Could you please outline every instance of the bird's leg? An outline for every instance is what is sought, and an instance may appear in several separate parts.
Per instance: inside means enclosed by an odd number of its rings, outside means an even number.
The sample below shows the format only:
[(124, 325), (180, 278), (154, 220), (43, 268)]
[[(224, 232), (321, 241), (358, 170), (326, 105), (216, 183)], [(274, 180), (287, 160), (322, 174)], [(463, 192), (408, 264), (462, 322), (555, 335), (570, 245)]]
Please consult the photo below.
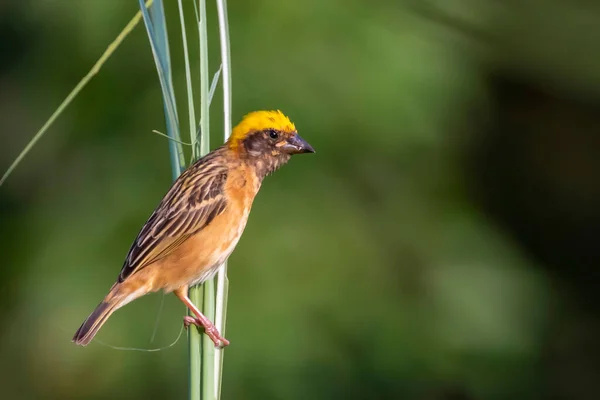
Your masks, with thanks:
[(187, 286), (174, 291), (174, 293), (196, 316), (196, 318), (189, 316), (184, 316), (184, 326), (187, 327), (192, 324), (204, 329), (205, 332), (213, 342), (217, 348), (222, 348), (230, 344), (228, 340), (221, 336), (214, 324), (205, 316), (202, 313), (190, 300), (187, 295)]

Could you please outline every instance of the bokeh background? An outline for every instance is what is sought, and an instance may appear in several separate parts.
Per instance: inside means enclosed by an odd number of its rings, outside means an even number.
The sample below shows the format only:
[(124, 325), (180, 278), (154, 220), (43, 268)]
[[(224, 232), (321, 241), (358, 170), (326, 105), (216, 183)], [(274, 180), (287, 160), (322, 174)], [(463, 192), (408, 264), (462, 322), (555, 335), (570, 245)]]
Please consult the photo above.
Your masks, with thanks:
[[(230, 292), (223, 399), (600, 399), (600, 295), (598, 291), (600, 245), (600, 3), (582, 0), (405, 0), (401, 1), (333, 0), (229, 0), (233, 66), (234, 120), (251, 110), (277, 108), (287, 113), (318, 153), (297, 158), (266, 181), (254, 207), (246, 232), (230, 262)], [(0, 387), (2, 399), (187, 398), (187, 344), (184, 336), (173, 347), (154, 353), (115, 350), (96, 342), (83, 349), (69, 343), (73, 332), (104, 295), (116, 277), (133, 238), (171, 183), (167, 140), (150, 132), (165, 129), (159, 84), (145, 30), (141, 23), (0, 190)], [(15, 0), (0, 2), (0, 173), (4, 170), (139, 8), (134, 0)], [(166, 346), (178, 337), (184, 308), (174, 296), (151, 295), (127, 306), (113, 316), (97, 337), (110, 345), (149, 348)], [(186, 133), (183, 60), (175, 1), (166, 6), (182, 125)], [(218, 45), (214, 3), (208, 2), (211, 70), (218, 68)], [(213, 147), (221, 142), (221, 95), (217, 92), (212, 110)], [(188, 26), (193, 25), (194, 11), (188, 7)]]

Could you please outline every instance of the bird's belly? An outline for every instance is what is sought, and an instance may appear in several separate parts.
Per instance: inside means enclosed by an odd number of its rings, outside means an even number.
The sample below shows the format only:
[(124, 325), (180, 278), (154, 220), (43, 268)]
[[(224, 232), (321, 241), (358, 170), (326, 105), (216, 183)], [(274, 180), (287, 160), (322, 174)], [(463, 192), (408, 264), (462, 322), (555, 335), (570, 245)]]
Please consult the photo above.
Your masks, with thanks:
[(164, 291), (169, 292), (181, 287), (199, 284), (213, 277), (235, 248), (245, 228), (249, 212), (240, 210), (240, 213), (232, 213), (215, 218), (212, 223), (196, 235), (184, 242), (170, 260), (166, 260), (161, 267), (163, 271), (162, 276), (171, 276), (160, 284)]
[(202, 264), (210, 266), (203, 270), (189, 282), (189, 286), (192, 286), (203, 283), (205, 281), (213, 278), (223, 264), (231, 254), (235, 248), (241, 236), (241, 233), (236, 237), (231, 238), (229, 246), (222, 250), (216, 251), (209, 256), (208, 260), (200, 260)]

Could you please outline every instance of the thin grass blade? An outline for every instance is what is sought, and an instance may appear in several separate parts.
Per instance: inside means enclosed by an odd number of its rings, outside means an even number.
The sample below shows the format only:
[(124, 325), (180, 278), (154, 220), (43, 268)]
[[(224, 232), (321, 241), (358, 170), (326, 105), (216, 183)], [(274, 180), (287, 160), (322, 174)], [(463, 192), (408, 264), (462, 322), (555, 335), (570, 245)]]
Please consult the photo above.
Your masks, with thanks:
[[(218, 84), (222, 66), (220, 66), (216, 73), (213, 76), (213, 80), (212, 78), (209, 94), (209, 106), (211, 105), (214, 94), (216, 90), (216, 88)], [(201, 135), (201, 127), (199, 124), (196, 135), (198, 139)]]
[(185, 22), (183, 9), (182, 0), (178, 0), (178, 5), (182, 37), (182, 41), (184, 53), (184, 59), (186, 80), (188, 104), (189, 127), (190, 133), (190, 139), (192, 147), (192, 159), (194, 160), (197, 158), (195, 141), (196, 141), (196, 122), (194, 101), (193, 96), (191, 72), (187, 41), (187, 34), (185, 26)]
[(185, 146), (191, 146), (191, 144), (183, 141), (180, 141), (169, 136), (170, 135), (164, 134), (164, 133), (157, 130), (152, 130), (152, 132), (159, 135), (160, 136), (162, 136), (170, 140)]
[[(107, 48), (90, 70), (78, 83), (34, 136), (11, 164), (7, 170), (0, 179), (0, 187), (20, 163), (29, 152), (47, 131), (54, 122), (94, 76), (98, 73), (104, 64), (129, 34), (137, 25), (142, 18), (142, 12), (138, 11), (116, 38)], [(141, 7), (144, 9), (151, 6), (154, 0), (149, 0)]]
[[(159, 78), (163, 99), (166, 120), (167, 134), (178, 141), (181, 141), (179, 131), (176, 102), (172, 82), (166, 25), (163, 3), (162, 0), (155, 0), (155, 4), (151, 7), (149, 11), (142, 7), (143, 0), (139, 0), (142, 13), (149, 39)], [(176, 179), (182, 171), (185, 163), (182, 146), (175, 141), (170, 141), (169, 146), (173, 179)]]
[(217, 87), (222, 69), (222, 63), (219, 67), (219, 68), (215, 74), (214, 75), (210, 86), (209, 95), (209, 106), (212, 102), (212, 100)]

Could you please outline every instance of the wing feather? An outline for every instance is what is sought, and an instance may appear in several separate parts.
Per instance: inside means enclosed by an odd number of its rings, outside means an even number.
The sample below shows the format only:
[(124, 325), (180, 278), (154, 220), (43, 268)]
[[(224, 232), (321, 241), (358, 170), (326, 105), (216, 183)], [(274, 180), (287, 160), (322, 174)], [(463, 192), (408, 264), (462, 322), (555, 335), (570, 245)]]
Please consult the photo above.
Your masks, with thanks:
[(175, 182), (139, 233), (129, 251), (119, 277), (119, 283), (131, 275), (171, 253), (190, 237), (210, 224), (214, 218), (224, 212), (227, 206), (224, 189), (227, 178), (227, 168), (225, 164), (216, 162), (215, 157), (211, 157), (212, 154), (200, 160), (181, 175)]

